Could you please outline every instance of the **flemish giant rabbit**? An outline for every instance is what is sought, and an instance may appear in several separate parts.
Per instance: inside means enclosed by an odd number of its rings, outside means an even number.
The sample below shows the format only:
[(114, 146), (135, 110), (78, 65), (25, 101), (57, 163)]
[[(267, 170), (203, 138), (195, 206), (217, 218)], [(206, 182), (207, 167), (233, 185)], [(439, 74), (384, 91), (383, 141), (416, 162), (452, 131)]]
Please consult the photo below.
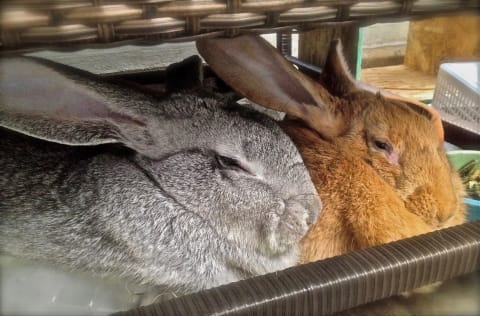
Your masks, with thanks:
[(275, 49), (260, 37), (249, 34), (230, 39), (218, 38), (197, 41), (198, 50), (220, 78), (241, 94), (258, 104), (287, 113), (287, 117), (283, 122), (283, 128), (293, 139), (300, 151), (320, 195), (324, 208), (318, 220), (311, 228), (302, 242), (302, 261), (307, 262), (337, 255), (353, 250), (385, 243), (462, 223), (465, 219), (465, 208), (462, 197), (463, 191), (460, 179), (447, 160), (443, 146), (443, 131), (438, 114), (431, 109), (402, 101), (399, 97), (389, 96), (353, 79), (347, 69), (341, 51), (340, 42), (336, 41), (332, 44), (322, 77), (318, 82), (307, 77), (297, 70)]
[(58, 66), (20, 58), (5, 58), (0, 61), (0, 166), (0, 243), (2, 252), (29, 259), (60, 263), (73, 269), (118, 275), (185, 293), (285, 268), (297, 263), (299, 242), (321, 209), (320, 200), (299, 153), (287, 135), (269, 117), (244, 109), (220, 104), (213, 99), (177, 94), (164, 101), (117, 84), (99, 81)]

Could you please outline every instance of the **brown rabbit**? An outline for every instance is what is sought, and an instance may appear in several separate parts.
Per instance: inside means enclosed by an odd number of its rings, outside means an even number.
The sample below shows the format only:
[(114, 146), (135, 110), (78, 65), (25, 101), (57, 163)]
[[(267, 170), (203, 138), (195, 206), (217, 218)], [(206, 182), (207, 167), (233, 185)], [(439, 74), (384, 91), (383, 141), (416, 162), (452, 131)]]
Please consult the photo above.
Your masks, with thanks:
[(462, 197), (463, 191), (459, 177), (448, 162), (443, 146), (443, 131), (438, 113), (425, 105), (407, 101), (354, 80), (346, 68), (339, 41), (333, 42), (322, 76), (318, 82), (304, 75), (290, 64), (279, 52), (260, 37), (252, 35), (244, 35), (230, 39), (204, 39), (196, 43), (198, 50), (215, 72), (235, 90), (256, 103), (286, 113), (287, 117), (281, 124), (294, 141), (299, 149), (324, 205), (322, 214), (303, 239), (303, 262), (318, 260), (358, 249), (385, 243), (462, 223), (465, 219), (465, 208)]

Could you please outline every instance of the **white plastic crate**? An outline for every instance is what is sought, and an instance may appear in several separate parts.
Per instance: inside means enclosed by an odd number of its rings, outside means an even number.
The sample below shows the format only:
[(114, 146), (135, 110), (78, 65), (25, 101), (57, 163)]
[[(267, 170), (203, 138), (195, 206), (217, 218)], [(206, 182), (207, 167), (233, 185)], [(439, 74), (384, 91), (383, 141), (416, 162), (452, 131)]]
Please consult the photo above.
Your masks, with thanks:
[(55, 266), (45, 263), (24, 260), (0, 253), (0, 315), (14, 315), (31, 316), (38, 315), (61, 316), (75, 316), (79, 315), (92, 316), (105, 316), (120, 311), (138, 307), (153, 302), (159, 295), (152, 298), (148, 296), (158, 294), (149, 289), (125, 280), (113, 278), (101, 278), (80, 272), (67, 271)]
[(443, 119), (454, 124), (470, 130), (476, 133), (480, 133), (480, 62), (465, 62), (461, 63), (446, 63), (441, 65), (438, 75), (432, 105), (439, 110)]

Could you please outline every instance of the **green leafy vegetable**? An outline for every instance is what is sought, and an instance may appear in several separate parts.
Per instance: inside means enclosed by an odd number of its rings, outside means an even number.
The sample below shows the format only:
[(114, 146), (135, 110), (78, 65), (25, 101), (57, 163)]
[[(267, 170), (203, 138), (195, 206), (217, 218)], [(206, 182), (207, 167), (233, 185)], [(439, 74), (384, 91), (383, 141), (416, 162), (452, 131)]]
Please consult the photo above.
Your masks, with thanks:
[(476, 199), (480, 199), (480, 160), (471, 160), (461, 167), (458, 171), (462, 179), (462, 181), (466, 189), (468, 195), (472, 198)]

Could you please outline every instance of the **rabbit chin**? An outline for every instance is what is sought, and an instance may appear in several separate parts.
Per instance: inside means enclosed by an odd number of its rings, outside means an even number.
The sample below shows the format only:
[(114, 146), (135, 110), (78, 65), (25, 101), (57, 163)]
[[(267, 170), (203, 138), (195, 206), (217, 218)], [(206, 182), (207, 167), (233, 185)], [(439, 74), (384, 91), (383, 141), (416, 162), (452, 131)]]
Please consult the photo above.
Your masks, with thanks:
[(264, 266), (264, 270), (263, 274), (269, 273), (277, 271), (282, 270), (295, 265), (298, 263), (299, 249), (298, 247), (293, 247), (292, 249), (284, 253), (269, 257), (265, 257), (265, 259), (261, 261), (258, 261), (258, 264), (262, 264)]
[[(217, 272), (215, 276), (215, 283), (197, 284), (199, 290), (207, 289), (239, 281), (240, 280), (275, 272), (279, 271), (298, 264), (298, 257), (299, 251), (297, 248), (286, 253), (272, 257), (268, 257), (261, 255), (249, 261), (255, 264), (255, 267), (239, 267), (237, 262), (232, 262), (223, 269)], [(157, 286), (151, 286), (149, 287), (144, 285), (139, 287), (138, 293), (140, 294), (140, 306), (144, 306), (156, 303), (182, 295), (190, 293), (192, 291), (183, 291), (182, 289), (168, 288)]]
[(230, 262), (223, 271), (218, 272), (218, 285), (224, 284), (252, 277), (280, 271), (298, 264), (299, 251), (299, 247), (294, 247), (285, 253), (268, 256), (258, 253), (258, 252), (249, 259), (244, 261), (249, 266), (241, 265), (237, 262)]

